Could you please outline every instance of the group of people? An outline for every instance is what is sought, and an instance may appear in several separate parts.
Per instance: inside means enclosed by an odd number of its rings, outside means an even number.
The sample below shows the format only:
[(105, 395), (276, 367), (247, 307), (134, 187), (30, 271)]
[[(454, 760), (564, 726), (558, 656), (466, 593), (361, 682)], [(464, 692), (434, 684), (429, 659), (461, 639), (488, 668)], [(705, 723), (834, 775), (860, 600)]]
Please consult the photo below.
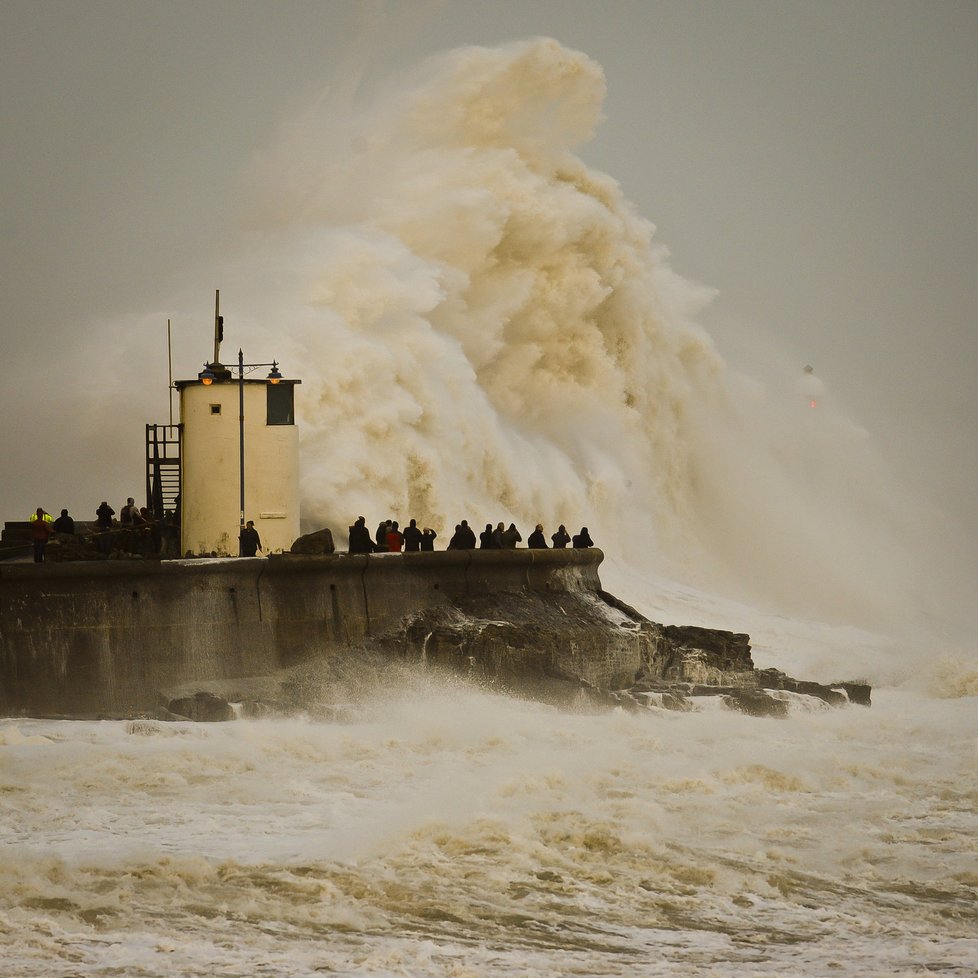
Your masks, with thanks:
[[(349, 554), (360, 554), (386, 552), (410, 552), (433, 551), (437, 532), (430, 527), (418, 528), (415, 518), (401, 530), (397, 521), (389, 519), (381, 522), (372, 537), (364, 516), (360, 516), (349, 529)], [(507, 527), (500, 521), (495, 527), (489, 522), (478, 538), (466, 520), (461, 520), (447, 546), (448, 550), (495, 549), (514, 549), (524, 539), (513, 522)], [(543, 525), (538, 523), (526, 542), (528, 549), (563, 549), (570, 545), (577, 550), (594, 546), (586, 526), (572, 538), (563, 524), (550, 536), (551, 544), (547, 543)]]
[[(151, 552), (162, 556), (179, 556), (179, 497), (173, 510), (166, 511), (157, 519), (147, 507), (138, 507), (132, 497), (128, 497), (126, 503), (119, 512), (118, 527), (124, 529), (145, 531)], [(103, 550), (112, 546), (105, 532), (117, 528), (114, 520), (115, 511), (104, 499), (96, 510), (96, 529), (100, 535), (99, 544)]]
[[(119, 513), (119, 521), (115, 522), (115, 511), (104, 499), (96, 510), (96, 538), (99, 548), (108, 552), (112, 545), (109, 531), (116, 529), (144, 530), (153, 552), (165, 556), (179, 556), (179, 510), (165, 512), (160, 519), (155, 519), (147, 507), (138, 507), (130, 496)], [(364, 517), (360, 516), (349, 529), (349, 554), (434, 551), (437, 532), (429, 527), (419, 528), (414, 518), (402, 530), (397, 521), (389, 519), (380, 522), (372, 535)], [(465, 519), (456, 525), (447, 550), (514, 549), (524, 539), (514, 523), (487, 524), (478, 537)], [(65, 508), (57, 520), (39, 506), (30, 519), (35, 562), (43, 562), (47, 542), (54, 533), (75, 534), (75, 524)], [(552, 536), (548, 545), (542, 524), (537, 524), (527, 540), (528, 549), (562, 549), (570, 545), (577, 550), (594, 546), (586, 526), (572, 538), (562, 523)], [(263, 546), (253, 522), (249, 520), (239, 531), (241, 556), (254, 557)]]
[(72, 535), (76, 532), (74, 521), (70, 516), (67, 509), (62, 509), (59, 517), (55, 519), (40, 506), (29, 518), (33, 551), (33, 558), (35, 563), (41, 563), (45, 561), (45, 552), (48, 541), (56, 533)]
[[(118, 522), (115, 521), (116, 512), (104, 499), (95, 512), (95, 524), (96, 542), (99, 549), (107, 553), (111, 550), (112, 542), (108, 531), (116, 529), (144, 530), (149, 549), (163, 556), (178, 556), (179, 544), (179, 522), (176, 510), (167, 511), (157, 520), (147, 507), (137, 507), (133, 498), (129, 497), (120, 512)], [(35, 563), (44, 563), (47, 543), (54, 534), (76, 535), (75, 521), (66, 509), (62, 509), (59, 517), (55, 519), (40, 506), (29, 518)], [(147, 548), (140, 547), (139, 552)]]
[(401, 530), (397, 521), (387, 520), (380, 522), (372, 538), (364, 516), (360, 516), (349, 529), (349, 553), (408, 552), (433, 551), (437, 532), (429, 527), (418, 528), (415, 518), (411, 519), (409, 524)]

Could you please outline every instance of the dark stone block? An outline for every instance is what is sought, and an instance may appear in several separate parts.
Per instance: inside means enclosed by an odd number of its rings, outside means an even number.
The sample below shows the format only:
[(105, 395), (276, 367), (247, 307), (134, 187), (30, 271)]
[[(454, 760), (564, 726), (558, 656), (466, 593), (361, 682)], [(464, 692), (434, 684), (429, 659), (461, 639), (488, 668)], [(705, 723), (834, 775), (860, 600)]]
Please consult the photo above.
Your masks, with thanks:
[(722, 696), (724, 703), (729, 707), (745, 714), (756, 717), (773, 717), (782, 718), (788, 715), (788, 705), (785, 701), (774, 698), (761, 690), (753, 689), (739, 689), (726, 692)]
[(290, 553), (313, 555), (334, 554), (335, 548), (332, 534), (330, 528), (324, 528), (299, 537), (292, 545), (290, 549)]
[(854, 704), (871, 707), (871, 687), (868, 683), (851, 681), (831, 683), (833, 687), (844, 689), (848, 695), (849, 701)]
[(235, 716), (233, 709), (225, 699), (207, 691), (199, 691), (194, 696), (170, 700), (166, 702), (160, 715), (168, 719), (173, 715), (179, 718), (201, 722), (221, 722), (233, 720)]

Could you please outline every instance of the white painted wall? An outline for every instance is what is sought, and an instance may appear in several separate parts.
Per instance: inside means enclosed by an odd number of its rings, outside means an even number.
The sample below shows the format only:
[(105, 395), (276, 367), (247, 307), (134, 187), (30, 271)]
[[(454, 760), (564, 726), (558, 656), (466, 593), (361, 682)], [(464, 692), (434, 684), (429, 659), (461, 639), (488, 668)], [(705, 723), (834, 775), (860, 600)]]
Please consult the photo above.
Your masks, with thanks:
[[(239, 391), (237, 379), (205, 385), (198, 382), (180, 383), (182, 438), (181, 552), (238, 555), (239, 507)], [(287, 550), (299, 535), (299, 459), (297, 425), (267, 425), (266, 420), (266, 380), (244, 380), (245, 449), (245, 520), (253, 520), (260, 535), (264, 552)], [(219, 414), (212, 411), (212, 404), (220, 408)]]

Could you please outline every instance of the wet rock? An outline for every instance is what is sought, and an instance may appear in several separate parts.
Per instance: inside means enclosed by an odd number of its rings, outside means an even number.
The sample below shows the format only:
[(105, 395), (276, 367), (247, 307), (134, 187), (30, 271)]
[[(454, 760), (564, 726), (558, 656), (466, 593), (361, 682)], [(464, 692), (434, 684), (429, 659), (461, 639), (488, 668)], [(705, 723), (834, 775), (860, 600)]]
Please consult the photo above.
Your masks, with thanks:
[(827, 684), (797, 680), (776, 669), (757, 670), (755, 674), (758, 687), (764, 689), (778, 689), (816, 697), (833, 706), (840, 706), (851, 702), (867, 706), (871, 705), (871, 688), (868, 684), (856, 682), (846, 682)]
[[(700, 661), (712, 669), (722, 672), (742, 673), (754, 670), (749, 635), (722, 630), (691, 626), (662, 625), (663, 638), (675, 649), (685, 652), (687, 657)], [(689, 655), (694, 652), (699, 654), (693, 658)]]
[(689, 712), (693, 710), (694, 706), (690, 699), (681, 691), (674, 689), (633, 688), (626, 693), (646, 708), (650, 706), (676, 712)]
[(858, 681), (845, 681), (830, 684), (833, 688), (844, 689), (851, 703), (868, 707), (871, 706), (871, 685), (867, 683)]
[(527, 590), (461, 596), (407, 618), (380, 639), (383, 647), (396, 656), (419, 659), (430, 666), (444, 667), (468, 677), (505, 684), (511, 688), (537, 689), (567, 683), (574, 699), (590, 696), (593, 701), (598, 691), (617, 690), (631, 686), (645, 659), (653, 655), (648, 633), (589, 592), (535, 592)]
[(446, 666), (459, 673), (562, 706), (615, 706), (629, 710), (655, 708), (679, 711), (694, 710), (699, 697), (719, 697), (725, 706), (755, 717), (783, 717), (789, 714), (788, 698), (769, 694), (766, 690), (785, 690), (817, 699), (835, 707), (851, 702), (869, 703), (869, 686), (853, 683), (827, 685), (794, 679), (777, 670), (755, 670), (748, 634), (690, 626), (664, 626), (651, 621), (607, 592), (599, 591), (600, 603), (587, 594), (548, 595), (522, 592), (468, 596), (411, 617), (381, 639), (380, 647), (399, 658), (416, 658), (430, 666)]
[(200, 722), (222, 722), (242, 717), (251, 719), (280, 714), (287, 711), (283, 686), (288, 673), (222, 680), (210, 680), (187, 683), (157, 692), (156, 720), (192, 720)]
[(721, 698), (727, 707), (753, 717), (775, 717), (782, 718), (788, 716), (788, 706), (787, 702), (773, 697), (762, 690), (742, 688), (727, 691), (722, 694)]
[(198, 722), (223, 722), (235, 719), (234, 710), (225, 699), (207, 691), (199, 691), (194, 696), (169, 700), (163, 704), (159, 718), (192, 720)]

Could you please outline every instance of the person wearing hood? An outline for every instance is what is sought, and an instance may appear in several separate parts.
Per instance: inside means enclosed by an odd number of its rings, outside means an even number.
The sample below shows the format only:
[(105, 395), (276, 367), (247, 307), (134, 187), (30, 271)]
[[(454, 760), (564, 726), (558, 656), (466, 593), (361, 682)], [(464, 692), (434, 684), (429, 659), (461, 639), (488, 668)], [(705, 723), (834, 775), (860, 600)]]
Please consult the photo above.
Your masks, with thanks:
[(587, 527), (582, 527), (580, 533), (574, 536), (572, 541), (574, 549), (586, 549), (594, 546), (593, 542), (590, 537)]
[(518, 542), (522, 541), (522, 537), (514, 523), (511, 523), (509, 527), (501, 534), (501, 540), (503, 549), (515, 549)]
[(449, 544), (448, 549), (472, 550), (476, 548), (476, 538), (474, 533), (468, 525), (467, 520), (462, 520), (457, 526), (454, 534)]
[(561, 524), (556, 533), (551, 536), (552, 543), (554, 549), (561, 549), (566, 548), (571, 541), (571, 537), (567, 531), (565, 525)]
[(349, 536), (348, 553), (353, 554), (365, 554), (373, 552), (374, 548), (373, 541), (371, 540), (370, 533), (365, 524), (365, 517), (359, 516), (353, 525), (349, 527)]

